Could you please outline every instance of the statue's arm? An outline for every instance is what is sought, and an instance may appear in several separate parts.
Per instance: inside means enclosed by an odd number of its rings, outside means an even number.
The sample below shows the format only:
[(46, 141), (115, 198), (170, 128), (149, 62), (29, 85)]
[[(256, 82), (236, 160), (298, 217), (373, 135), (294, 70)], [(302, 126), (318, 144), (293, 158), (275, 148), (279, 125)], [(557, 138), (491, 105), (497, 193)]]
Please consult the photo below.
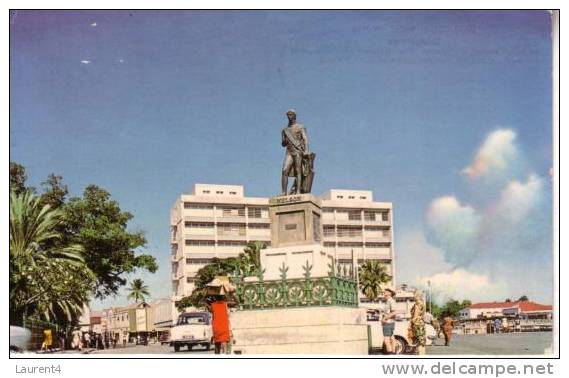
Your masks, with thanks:
[(305, 128), (303, 126), (302, 130), (302, 134), (304, 142), (305, 152), (308, 153), (310, 151), (309, 148), (308, 136)]
[(283, 129), (281, 133), (282, 138), (282, 142), (281, 143), (283, 147), (286, 147), (287, 143), (287, 139), (285, 133), (285, 132)]

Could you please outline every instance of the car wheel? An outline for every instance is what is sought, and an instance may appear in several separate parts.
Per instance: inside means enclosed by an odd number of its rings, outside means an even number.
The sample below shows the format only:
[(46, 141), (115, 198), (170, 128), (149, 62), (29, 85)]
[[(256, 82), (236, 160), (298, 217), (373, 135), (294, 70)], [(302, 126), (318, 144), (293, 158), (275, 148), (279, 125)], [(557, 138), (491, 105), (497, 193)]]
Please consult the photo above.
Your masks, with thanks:
[(180, 346), (179, 344), (175, 344), (174, 346), (174, 350), (175, 352), (179, 352), (180, 350)]
[(207, 343), (203, 345), (206, 347), (204, 348), (208, 351), (211, 350), (212, 346), (211, 343)]
[(396, 336), (395, 338), (394, 345), (394, 354), (403, 354), (406, 349), (407, 345), (407, 343), (405, 339), (401, 337)]
[(188, 351), (191, 351), (193, 349), (193, 345), (189, 344), (188, 345)]

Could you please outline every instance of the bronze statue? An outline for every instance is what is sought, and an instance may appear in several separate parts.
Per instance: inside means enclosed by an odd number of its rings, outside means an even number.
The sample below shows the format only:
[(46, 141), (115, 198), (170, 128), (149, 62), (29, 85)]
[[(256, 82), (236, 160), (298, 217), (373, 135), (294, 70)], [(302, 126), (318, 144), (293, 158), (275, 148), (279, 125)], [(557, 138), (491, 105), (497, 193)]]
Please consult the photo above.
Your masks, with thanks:
[(309, 151), (308, 138), (305, 127), (296, 122), (296, 112), (291, 109), (286, 112), (288, 119), (288, 125), (282, 131), (282, 146), (285, 147), (286, 154), (283, 163), (281, 184), (282, 186), (282, 195), (286, 195), (288, 186), (288, 177), (294, 177), (295, 181), (291, 188), (290, 194), (310, 193), (314, 176), (314, 166), (315, 154)]

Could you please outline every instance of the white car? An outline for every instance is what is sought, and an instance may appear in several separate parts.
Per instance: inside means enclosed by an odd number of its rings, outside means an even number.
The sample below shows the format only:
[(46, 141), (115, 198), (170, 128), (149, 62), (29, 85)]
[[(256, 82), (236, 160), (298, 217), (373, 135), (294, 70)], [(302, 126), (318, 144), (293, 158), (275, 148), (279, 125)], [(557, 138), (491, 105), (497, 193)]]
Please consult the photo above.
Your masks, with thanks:
[(174, 347), (175, 352), (179, 352), (181, 347), (187, 346), (189, 351), (196, 345), (204, 346), (208, 350), (210, 350), (213, 343), (213, 338), (211, 320), (211, 314), (208, 312), (183, 312), (178, 318), (177, 324), (171, 329), (169, 345)]
[[(395, 344), (395, 354), (401, 354), (407, 351), (411, 347), (413, 346), (411, 340), (409, 340), (408, 335), (409, 320), (398, 318), (396, 318), (394, 334)], [(371, 351), (377, 351), (382, 349), (384, 338), (382, 325), (380, 321), (374, 320), (368, 320), (368, 324), (370, 327), (370, 347)], [(426, 346), (432, 345), (434, 341), (438, 337), (434, 328), (431, 324), (425, 324), (426, 336)]]

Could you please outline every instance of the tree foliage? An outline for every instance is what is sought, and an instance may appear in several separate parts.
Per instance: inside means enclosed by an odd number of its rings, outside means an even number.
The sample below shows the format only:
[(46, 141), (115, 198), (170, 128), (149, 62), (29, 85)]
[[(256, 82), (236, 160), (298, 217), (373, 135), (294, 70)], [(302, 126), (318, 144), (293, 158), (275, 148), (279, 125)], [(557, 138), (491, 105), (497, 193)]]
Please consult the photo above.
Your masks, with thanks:
[(68, 189), (60, 175), (50, 174), (41, 185), (42, 191), (37, 196), (35, 189), (26, 185), (27, 174), (24, 167), (18, 163), (10, 162), (10, 320), (33, 315), (48, 320), (57, 320), (60, 324), (77, 317), (82, 310), (81, 306), (93, 296), (100, 298), (117, 293), (120, 287), (126, 284), (125, 274), (135, 272), (138, 268), (154, 272), (158, 269), (154, 256), (138, 253), (147, 243), (142, 231), (129, 231), (128, 224), (133, 218), (132, 214), (122, 210), (117, 202), (111, 199), (110, 193), (95, 185), (87, 186), (82, 197), (68, 198)]
[(249, 242), (245, 247), (243, 252), (237, 257), (223, 258), (225, 259), (213, 258), (211, 262), (198, 270), (195, 277), (195, 287), (191, 295), (183, 298), (176, 302), (176, 306), (179, 311), (183, 311), (186, 307), (198, 307), (196, 308), (206, 307), (206, 285), (212, 281), (217, 276), (231, 275), (238, 272), (244, 276), (255, 276), (260, 268), (260, 253), (261, 249), (266, 248), (266, 244), (262, 242), (256, 241), (254, 242)]
[(142, 231), (130, 232), (127, 228), (128, 222), (134, 217), (128, 212), (122, 211), (117, 202), (111, 199), (107, 191), (94, 185), (89, 185), (85, 190), (82, 197), (71, 198), (64, 206), (65, 215), (66, 237), (73, 243), (77, 243), (83, 246), (86, 264), (95, 273), (97, 280), (94, 292), (96, 297), (101, 298), (111, 294), (116, 294), (121, 286), (126, 285), (125, 273), (132, 273), (139, 269), (145, 269), (153, 273), (158, 269), (154, 256), (136, 253), (136, 249), (145, 246), (146, 240)]
[(363, 294), (371, 301), (377, 299), (381, 293), (383, 285), (391, 280), (392, 277), (387, 273), (387, 267), (376, 260), (366, 260), (359, 268), (359, 286)]
[(71, 322), (77, 318), (88, 299), (95, 277), (85, 264), (81, 246), (76, 244), (62, 245), (52, 242), (62, 237), (56, 228), (62, 223), (63, 213), (59, 210), (54, 210), (48, 205), (42, 205), (41, 200), (30, 191), (17, 193), (13, 191), (10, 196), (10, 317), (13, 322), (21, 322), (25, 316), (32, 316), (49, 321), (57, 320), (61, 323)]
[(19, 194), (27, 190), (26, 185), (27, 176), (25, 171), (25, 167), (19, 164), (14, 162), (10, 162), (10, 172), (9, 170), (10, 178), (10, 191)]

